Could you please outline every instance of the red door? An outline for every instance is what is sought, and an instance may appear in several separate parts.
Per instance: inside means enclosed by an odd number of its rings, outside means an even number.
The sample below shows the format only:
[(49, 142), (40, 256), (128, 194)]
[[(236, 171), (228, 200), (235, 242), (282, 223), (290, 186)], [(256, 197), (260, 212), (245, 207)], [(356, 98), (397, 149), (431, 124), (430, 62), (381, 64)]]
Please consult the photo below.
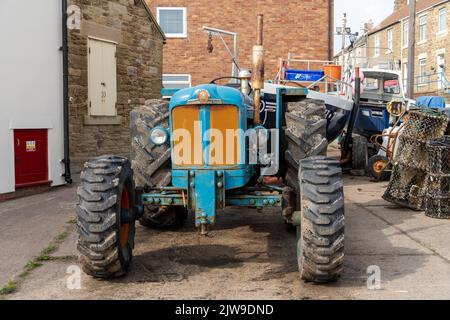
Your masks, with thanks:
[(48, 139), (47, 129), (26, 129), (22, 130), (14, 130), (15, 156), (15, 178), (16, 188), (44, 184), (49, 182), (48, 175), (48, 147), (47, 143)]

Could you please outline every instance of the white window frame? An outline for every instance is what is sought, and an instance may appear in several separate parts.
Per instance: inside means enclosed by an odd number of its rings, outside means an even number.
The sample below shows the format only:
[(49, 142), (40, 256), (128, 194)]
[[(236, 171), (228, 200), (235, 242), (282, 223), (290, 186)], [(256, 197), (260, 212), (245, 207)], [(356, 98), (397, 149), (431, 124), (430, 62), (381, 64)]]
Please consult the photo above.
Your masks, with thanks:
[(182, 11), (183, 13), (183, 32), (181, 33), (165, 33), (166, 38), (187, 38), (187, 8), (185, 7), (157, 7), (157, 21), (159, 25), (160, 23), (160, 11)]
[(402, 48), (407, 48), (409, 44), (409, 20), (404, 20), (402, 26)]
[(379, 33), (376, 33), (374, 37), (374, 57), (378, 57), (380, 56), (380, 52), (381, 38)]
[(391, 28), (387, 30), (387, 46), (388, 50), (387, 50), (386, 54), (391, 54), (393, 51), (393, 28)]
[[(172, 84), (188, 84), (189, 89), (191, 86), (192, 88), (192, 79), (191, 74), (163, 74), (162, 77), (162, 83), (164, 88), (164, 85), (169, 83)], [(188, 81), (164, 81), (164, 77), (167, 76), (176, 76), (180, 77), (182, 76), (186, 76), (188, 77)], [(163, 97), (166, 98), (168, 97)]]
[[(419, 17), (419, 40), (418, 44), (422, 44), (427, 42), (428, 34), (427, 36), (428, 30), (428, 18), (427, 14), (425, 14), (420, 16)], [(426, 32), (422, 33), (422, 26), (426, 26), (424, 28), (424, 30)], [(425, 19), (425, 23), (423, 25), (422, 23), (422, 19)]]
[[(448, 28), (447, 23), (447, 8), (445, 7), (441, 8), (440, 8), (438, 12), (438, 35), (441, 35), (446, 33)], [(441, 20), (444, 16), (445, 22), (445, 28), (441, 30)], [(440, 13), (444, 12), (444, 14), (443, 15)]]
[[(419, 86), (425, 86), (427, 85), (425, 79), (426, 74), (427, 60), (427, 56), (423, 55), (420, 55), (418, 60), (419, 64), (419, 80), (418, 82)], [(424, 73), (422, 73), (422, 66), (425, 68)], [(421, 63), (424, 62), (423, 64)]]

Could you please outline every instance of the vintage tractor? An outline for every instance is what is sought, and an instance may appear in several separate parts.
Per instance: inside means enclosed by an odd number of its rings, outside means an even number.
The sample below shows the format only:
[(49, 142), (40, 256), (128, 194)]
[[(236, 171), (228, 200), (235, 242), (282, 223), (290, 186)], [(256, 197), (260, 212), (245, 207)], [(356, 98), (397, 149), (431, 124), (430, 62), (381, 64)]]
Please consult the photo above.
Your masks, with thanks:
[[(288, 225), (296, 227), (298, 264), (302, 280), (323, 283), (337, 280), (342, 272), (344, 256), (344, 206), (343, 183), (339, 161), (326, 158), (327, 144), (343, 132), (346, 121), (335, 121), (347, 115), (328, 110), (322, 101), (307, 99), (307, 89), (279, 87), (276, 91), (276, 118), (272, 126), (262, 126), (260, 120), (260, 106), (265, 104), (263, 96), (264, 76), (262, 38), (262, 16), (258, 16), (258, 42), (254, 49), (253, 77), (250, 82), (249, 71), (241, 70), (239, 77), (240, 90), (233, 84), (221, 86), (213, 83), (180, 90), (173, 95), (169, 103), (162, 100), (152, 100), (131, 112), (132, 160), (114, 156), (103, 156), (91, 159), (85, 165), (78, 191), (79, 203), (77, 207), (79, 237), (78, 246), (84, 271), (89, 275), (100, 278), (112, 278), (126, 274), (131, 264), (135, 233), (135, 221), (148, 228), (165, 228), (182, 226), (191, 212), (200, 233), (206, 235), (215, 224), (218, 210), (233, 207), (261, 209), (266, 208), (279, 208), (283, 218)], [(241, 213), (245, 220), (245, 209)]]

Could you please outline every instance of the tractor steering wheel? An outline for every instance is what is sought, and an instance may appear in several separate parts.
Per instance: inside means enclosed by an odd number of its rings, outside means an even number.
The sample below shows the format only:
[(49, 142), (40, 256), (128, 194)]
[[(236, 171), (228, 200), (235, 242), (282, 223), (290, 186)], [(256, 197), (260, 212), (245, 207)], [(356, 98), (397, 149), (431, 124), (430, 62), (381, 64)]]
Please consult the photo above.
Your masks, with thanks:
[[(215, 79), (210, 82), (210, 84), (214, 84), (217, 85), (217, 81), (223, 80), (226, 79), (233, 79), (237, 80), (242, 81), (241, 79), (237, 77), (232, 77), (229, 76), (225, 77), (220, 77)], [(240, 85), (236, 84), (228, 84), (224, 86), (233, 87), (235, 88), (238, 89), (240, 88)], [(249, 95), (251, 95), (253, 91), (251, 84), (252, 83), (249, 83), (250, 91)]]
[(224, 77), (220, 77), (215, 79), (210, 82), (210, 84), (217, 84), (217, 81), (227, 79), (231, 79), (238, 80), (240, 81), (241, 79), (237, 77), (233, 77), (228, 76)]

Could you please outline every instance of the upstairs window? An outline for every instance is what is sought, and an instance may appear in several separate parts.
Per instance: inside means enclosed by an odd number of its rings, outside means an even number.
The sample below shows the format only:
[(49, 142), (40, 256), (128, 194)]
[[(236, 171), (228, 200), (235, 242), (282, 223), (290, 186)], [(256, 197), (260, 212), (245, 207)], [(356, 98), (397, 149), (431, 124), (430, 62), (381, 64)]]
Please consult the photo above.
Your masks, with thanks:
[(374, 53), (375, 57), (378, 57), (380, 54), (380, 34), (376, 34), (375, 36), (374, 43), (375, 41), (374, 46)]
[(157, 7), (157, 18), (158, 22), (165, 34), (169, 38), (183, 38), (187, 37), (187, 12), (186, 8), (182, 7)]
[(445, 32), (447, 29), (447, 21), (446, 12), (446, 8), (443, 8), (439, 10), (439, 25), (438, 32)]
[(427, 17), (426, 15), (419, 17), (419, 40), (420, 42), (428, 40), (427, 39)]
[(403, 47), (408, 47), (409, 43), (409, 21), (404, 21), (403, 26)]
[(393, 49), (393, 29), (389, 29), (387, 32), (387, 45), (389, 50), (388, 54), (392, 53)]

